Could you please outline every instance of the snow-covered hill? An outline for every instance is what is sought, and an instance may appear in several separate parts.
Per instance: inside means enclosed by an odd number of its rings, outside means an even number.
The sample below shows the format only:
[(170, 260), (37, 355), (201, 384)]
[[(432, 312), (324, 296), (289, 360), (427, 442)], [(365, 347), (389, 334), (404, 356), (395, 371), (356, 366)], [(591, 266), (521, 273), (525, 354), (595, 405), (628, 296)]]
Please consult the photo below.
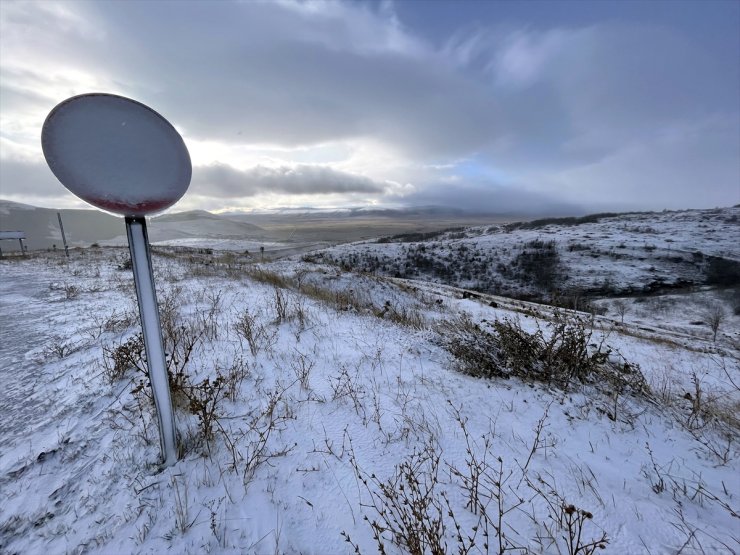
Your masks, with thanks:
[(607, 296), (661, 291), (667, 288), (683, 288), (707, 284), (740, 284), (740, 207), (711, 210), (691, 210), (674, 212), (607, 215), (544, 220), (515, 224), (458, 229), (442, 233), (410, 234), (359, 243), (340, 245), (315, 254), (312, 260), (332, 262), (345, 268), (389, 276), (417, 278), (499, 294), (524, 298), (574, 300), (585, 295)]
[[(160, 470), (156, 424), (141, 363), (133, 288), (122, 248), (75, 250), (71, 260), (49, 254), (1, 261), (0, 398), (0, 551), (6, 553), (333, 553), (413, 551), (415, 538), (428, 553), (436, 541), (449, 552), (494, 553), (502, 552), (569, 553), (580, 547), (605, 545), (605, 553), (734, 553), (740, 550), (737, 411), (740, 404), (740, 323), (727, 306), (716, 339), (707, 325), (683, 327), (686, 314), (666, 309), (656, 326), (634, 311), (597, 317), (433, 283), (347, 272), (335, 266), (296, 260), (259, 264), (238, 263), (230, 253), (203, 258), (174, 252), (153, 258), (169, 356), (178, 385), (174, 395), (182, 453), (176, 466)], [(674, 233), (648, 234), (657, 251), (675, 243), (686, 251), (726, 257), (736, 248), (721, 233), (695, 247), (680, 237), (681, 221), (674, 220)], [(641, 232), (618, 227), (647, 225), (637, 221), (591, 229), (599, 250), (644, 251)], [(460, 232), (448, 245), (489, 245), (502, 250), (507, 232)], [(403, 246), (392, 243), (354, 246), (345, 252)], [(515, 345), (540, 349), (535, 360)], [(557, 337), (572, 342), (560, 351)], [(547, 231), (527, 231), (535, 240)], [(720, 227), (709, 218), (707, 232)], [(561, 246), (577, 239), (556, 239)]]

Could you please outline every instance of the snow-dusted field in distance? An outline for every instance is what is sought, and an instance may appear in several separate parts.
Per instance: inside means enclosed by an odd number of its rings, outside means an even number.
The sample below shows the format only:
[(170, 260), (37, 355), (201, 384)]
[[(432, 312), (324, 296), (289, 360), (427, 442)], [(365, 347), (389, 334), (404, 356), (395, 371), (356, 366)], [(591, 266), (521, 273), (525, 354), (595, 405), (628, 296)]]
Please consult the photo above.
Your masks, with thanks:
[[(0, 372), (5, 386), (0, 391), (0, 551), (10, 553), (203, 553), (351, 553), (356, 543), (364, 554), (378, 550), (369, 521), (381, 519), (372, 507), (377, 481), (392, 479), (400, 465), (420, 452), (440, 456), (434, 499), (440, 503), (448, 548), (457, 551), (456, 530), (446, 511), (451, 510), (466, 536), (476, 537), (473, 552), (499, 552), (499, 538), (535, 553), (568, 553), (562, 508), (572, 503), (594, 515), (584, 523), (583, 542), (607, 535), (606, 553), (734, 553), (740, 550), (738, 429), (729, 425), (740, 403), (740, 322), (717, 290), (697, 290), (689, 303), (672, 293), (631, 302), (623, 318), (612, 310), (593, 320), (594, 342), (607, 344), (641, 369), (654, 393), (647, 398), (624, 395), (615, 399), (591, 385), (562, 390), (513, 378), (486, 380), (458, 373), (454, 359), (442, 346), (437, 325), (465, 314), (484, 328), (496, 320), (514, 319), (527, 331), (547, 330), (555, 312), (550, 307), (484, 294), (472, 296), (448, 285), (350, 273), (333, 266), (293, 260), (242, 264), (218, 253), (207, 259), (169, 252), (153, 256), (159, 296), (185, 326), (206, 326), (186, 368), (194, 387), (221, 375), (238, 374), (235, 389), (219, 403), (214, 438), (204, 442), (198, 418), (182, 403), (176, 411), (184, 453), (175, 467), (159, 470), (156, 423), (145, 395), (136, 389), (144, 376), (133, 368), (110, 380), (103, 356), (137, 334), (133, 285), (123, 249), (75, 249), (69, 262), (58, 253), (0, 261)], [(488, 478), (501, 471), (499, 494), (504, 510), (502, 535), (489, 522), (487, 539), (464, 484), (471, 452), (489, 465)], [(715, 342), (707, 325), (690, 325), (708, 305), (719, 302), (726, 311)], [(683, 241), (680, 248), (736, 258), (728, 232), (696, 248)], [(254, 352), (237, 324), (249, 315), (257, 337)], [(481, 500), (496, 523), (498, 499), (489, 500), (481, 487)], [(681, 242), (679, 221), (675, 222), (674, 242)], [(398, 552), (386, 533), (386, 547)], [(417, 468), (429, 469), (433, 456)], [(625, 229), (619, 241), (631, 241)]]

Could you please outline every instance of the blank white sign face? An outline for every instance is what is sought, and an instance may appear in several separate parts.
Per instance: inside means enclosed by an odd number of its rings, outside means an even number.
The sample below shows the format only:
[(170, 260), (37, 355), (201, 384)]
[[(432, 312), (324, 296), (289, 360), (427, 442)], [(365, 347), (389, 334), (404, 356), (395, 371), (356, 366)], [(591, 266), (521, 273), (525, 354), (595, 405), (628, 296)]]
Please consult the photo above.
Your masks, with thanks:
[(129, 216), (140, 216), (161, 211), (171, 206), (181, 198), (189, 186), (192, 170), (189, 154), (182, 138), (170, 123), (155, 111), (136, 101), (116, 95), (93, 93), (70, 98), (57, 105), (47, 117), (42, 130), (42, 148), (48, 164), (54, 174), (67, 189), (90, 204), (107, 211)]

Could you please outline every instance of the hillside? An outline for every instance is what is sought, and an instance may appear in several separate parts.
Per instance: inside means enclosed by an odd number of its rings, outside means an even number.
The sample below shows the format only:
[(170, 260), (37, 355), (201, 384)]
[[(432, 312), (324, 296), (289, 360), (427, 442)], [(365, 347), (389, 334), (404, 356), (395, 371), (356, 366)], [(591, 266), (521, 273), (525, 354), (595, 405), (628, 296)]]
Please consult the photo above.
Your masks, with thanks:
[[(230, 252), (207, 255), (158, 250), (154, 262), (181, 442), (181, 459), (172, 468), (158, 469), (157, 428), (145, 376), (130, 272), (125, 270), (125, 249), (104, 248), (73, 251), (70, 261), (53, 252), (0, 261), (0, 310), (14, 317), (0, 326), (0, 445), (0, 496), (5, 500), (0, 518), (0, 551), (11, 553), (49, 552), (134, 553), (332, 553), (414, 552), (414, 546), (451, 552), (591, 553), (604, 545), (604, 553), (734, 553), (738, 551), (740, 359), (740, 318), (723, 304), (723, 318), (715, 334), (707, 325), (684, 327), (685, 310), (663, 310), (660, 321), (636, 312), (595, 316), (429, 282), (348, 272), (337, 266), (295, 259), (259, 264), (240, 262)], [(457, 246), (483, 239), (495, 243), (515, 232), (473, 230), (448, 239)], [(700, 245), (706, 255), (729, 256), (728, 243), (719, 238), (713, 249)], [(346, 248), (363, 249), (399, 248), (401, 243), (374, 243)], [(721, 299), (721, 289), (706, 289), (707, 302)], [(598, 237), (601, 249), (616, 238)], [(651, 274), (632, 272), (630, 280)]]
[(740, 207), (712, 210), (691, 210), (675, 212), (601, 215), (457, 229), (438, 233), (413, 233), (339, 246), (312, 254), (310, 259), (337, 264), (342, 268), (394, 277), (421, 279), (468, 288), (483, 292), (528, 299), (559, 300), (579, 309), (578, 300), (585, 297), (641, 294), (704, 285), (735, 285), (740, 283)]

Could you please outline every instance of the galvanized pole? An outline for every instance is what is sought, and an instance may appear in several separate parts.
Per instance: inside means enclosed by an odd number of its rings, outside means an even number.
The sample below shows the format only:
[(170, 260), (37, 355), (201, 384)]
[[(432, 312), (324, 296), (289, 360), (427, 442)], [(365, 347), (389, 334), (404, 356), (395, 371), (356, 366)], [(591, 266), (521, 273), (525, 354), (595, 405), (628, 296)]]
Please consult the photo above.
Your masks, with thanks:
[(148, 370), (159, 424), (161, 449), (165, 466), (170, 466), (177, 461), (176, 432), (160, 324), (158, 308), (152, 270), (149, 244), (145, 218), (141, 216), (127, 216), (125, 221), (144, 339)]
[(61, 213), (57, 212), (59, 224), (61, 232), (63, 242), (66, 256), (69, 257), (68, 244), (67, 246), (66, 238), (62, 222)]

